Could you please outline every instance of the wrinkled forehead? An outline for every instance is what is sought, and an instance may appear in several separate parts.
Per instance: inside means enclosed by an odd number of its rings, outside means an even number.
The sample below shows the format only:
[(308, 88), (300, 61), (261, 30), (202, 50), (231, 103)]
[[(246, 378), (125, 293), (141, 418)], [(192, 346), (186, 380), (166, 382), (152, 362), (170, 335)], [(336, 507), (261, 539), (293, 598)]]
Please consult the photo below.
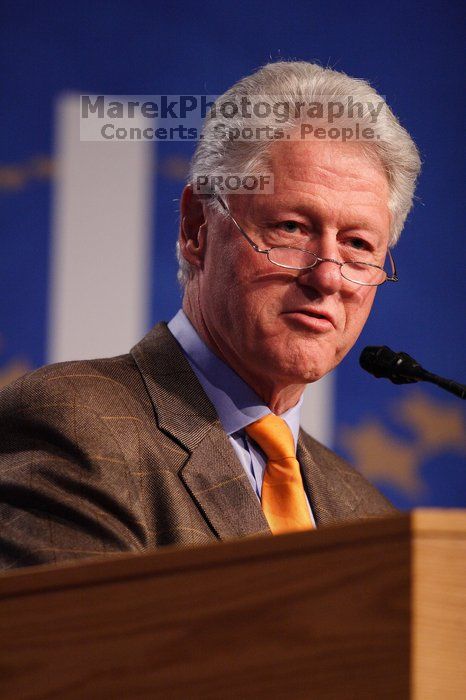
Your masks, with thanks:
[(354, 142), (346, 143), (327, 141), (320, 142), (316, 140), (309, 141), (292, 140), (275, 142), (269, 147), (267, 160), (276, 182), (303, 181), (308, 179), (312, 182), (352, 188), (362, 184), (364, 180), (375, 180), (376, 187), (389, 194), (389, 183), (383, 167), (376, 155), (366, 146)]

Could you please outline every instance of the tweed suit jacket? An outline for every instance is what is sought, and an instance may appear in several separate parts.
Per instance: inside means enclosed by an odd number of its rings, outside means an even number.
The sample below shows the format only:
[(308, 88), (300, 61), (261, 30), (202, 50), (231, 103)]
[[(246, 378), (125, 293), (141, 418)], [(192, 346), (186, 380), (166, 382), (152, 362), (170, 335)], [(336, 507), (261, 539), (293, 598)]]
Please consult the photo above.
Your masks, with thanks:
[[(256, 496), (216, 414), (183, 353), (164, 322), (155, 326), (128, 354), (108, 359), (68, 362), (47, 366), (23, 377), (0, 392), (0, 566), (4, 568), (56, 562), (120, 551), (145, 551), (164, 545), (198, 545), (237, 537), (271, 534)], [(386, 514), (395, 511), (385, 498), (339, 457), (300, 430), (297, 455), (317, 526)]]

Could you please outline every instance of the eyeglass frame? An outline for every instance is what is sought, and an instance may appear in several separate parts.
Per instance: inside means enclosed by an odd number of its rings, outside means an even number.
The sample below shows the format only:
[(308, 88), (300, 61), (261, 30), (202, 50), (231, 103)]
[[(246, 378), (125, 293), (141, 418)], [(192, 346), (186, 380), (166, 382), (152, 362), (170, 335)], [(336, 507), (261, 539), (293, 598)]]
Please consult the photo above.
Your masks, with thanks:
[[(385, 269), (381, 266), (363, 261), (351, 261), (341, 262), (337, 260), (329, 258), (321, 258), (311, 251), (293, 246), (273, 246), (267, 249), (262, 249), (254, 242), (235, 218), (221, 196), (217, 192), (213, 192), (212, 196), (216, 199), (233, 222), (239, 231), (257, 253), (266, 254), (270, 263), (281, 268), (301, 271), (314, 269), (319, 264), (323, 262), (332, 262), (339, 266), (341, 276), (346, 280), (362, 286), (380, 286), (386, 282), (395, 282), (399, 281), (395, 262), (393, 257), (389, 248), (387, 248), (387, 253), (394, 273), (390, 277)], [(360, 264), (379, 269), (385, 273), (386, 277), (382, 282), (376, 284), (360, 282), (346, 278), (341, 271), (342, 267), (348, 264)], [(301, 268), (294, 267), (280, 264), (270, 259), (269, 253), (275, 249), (285, 249), (296, 250), (310, 254), (315, 258), (315, 264)]]

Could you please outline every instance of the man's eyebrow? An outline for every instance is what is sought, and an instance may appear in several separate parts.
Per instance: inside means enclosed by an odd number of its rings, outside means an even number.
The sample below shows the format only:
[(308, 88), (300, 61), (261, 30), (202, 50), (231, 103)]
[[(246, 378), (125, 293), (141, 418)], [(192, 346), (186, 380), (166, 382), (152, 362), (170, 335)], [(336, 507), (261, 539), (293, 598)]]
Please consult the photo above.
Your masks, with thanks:
[(343, 225), (339, 230), (341, 231), (345, 231), (353, 229), (363, 229), (370, 232), (380, 233), (380, 226), (376, 222), (366, 219), (357, 219), (351, 221), (351, 223)]
[(311, 219), (313, 218), (317, 218), (321, 215), (317, 209), (301, 202), (287, 202), (274, 199), (276, 200), (264, 206), (264, 212), (267, 214), (273, 210), (277, 211), (280, 210), (298, 213)]

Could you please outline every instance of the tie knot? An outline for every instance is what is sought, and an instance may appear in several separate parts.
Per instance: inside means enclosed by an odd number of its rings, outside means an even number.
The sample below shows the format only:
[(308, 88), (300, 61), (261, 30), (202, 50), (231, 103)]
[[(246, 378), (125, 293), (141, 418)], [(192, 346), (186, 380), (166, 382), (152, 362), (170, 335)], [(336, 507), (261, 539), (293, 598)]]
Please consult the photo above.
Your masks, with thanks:
[(286, 458), (295, 458), (295, 448), (293, 435), (287, 423), (281, 418), (271, 413), (246, 426), (245, 431), (261, 448), (269, 460), (278, 460)]

